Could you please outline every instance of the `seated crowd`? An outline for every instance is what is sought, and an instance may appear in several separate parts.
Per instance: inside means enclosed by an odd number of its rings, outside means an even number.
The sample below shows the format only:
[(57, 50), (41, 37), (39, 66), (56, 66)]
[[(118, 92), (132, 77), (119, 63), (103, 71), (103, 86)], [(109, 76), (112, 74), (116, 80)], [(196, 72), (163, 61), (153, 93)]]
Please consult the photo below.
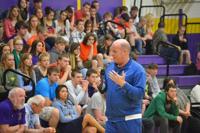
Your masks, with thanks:
[[(29, 0), (18, 0), (18, 4), (14, 6), (7, 12), (7, 16), (3, 21), (3, 33), (2, 40), (3, 44), (0, 45), (0, 58), (1, 62), (0, 67), (0, 93), (5, 92), (4, 85), (10, 90), (7, 99), (0, 103), (0, 133), (7, 133), (21, 132), (32, 133), (51, 133), (58, 132), (63, 133), (67, 132), (86, 133), (105, 132), (105, 125), (107, 118), (105, 114), (106, 106), (105, 99), (106, 95), (102, 93), (104, 70), (107, 64), (111, 62), (112, 58), (109, 54), (109, 49), (113, 41), (117, 39), (126, 37), (131, 46), (133, 58), (137, 59), (136, 55), (157, 53), (156, 48), (160, 41), (168, 42), (167, 36), (164, 30), (164, 23), (159, 23), (159, 28), (154, 34), (152, 28), (154, 24), (152, 14), (148, 14), (138, 19), (138, 7), (132, 6), (130, 13), (128, 13), (128, 8), (124, 6), (120, 7), (113, 18), (112, 12), (106, 12), (102, 19), (99, 10), (99, 2), (95, 0), (90, 3), (86, 2), (80, 10), (74, 11), (72, 6), (68, 6), (57, 14), (54, 9), (50, 7), (46, 7), (44, 11), (42, 8), (42, 0), (33, 0), (33, 7), (29, 6)], [(178, 133), (186, 127), (191, 127), (191, 121), (199, 124), (199, 120), (191, 116), (190, 109), (190, 104), (183, 92), (177, 88), (174, 79), (169, 79), (165, 81), (162, 89), (160, 88), (156, 77), (158, 69), (157, 64), (151, 64), (146, 68), (147, 76), (146, 91), (143, 102), (143, 132), (153, 132), (157, 128), (168, 133), (168, 129)], [(163, 47), (162, 52), (166, 56), (170, 56), (170, 64), (182, 64), (184, 55), (186, 55), (186, 64), (191, 63), (184, 27), (180, 27), (179, 31), (173, 41), (177, 49)], [(12, 72), (8, 72), (6, 76), (6, 84), (3, 83), (3, 73), (8, 69), (15, 69), (19, 72), (31, 78), (34, 83), (27, 79)], [(33, 91), (33, 84), (36, 85), (34, 96), (26, 98), (26, 93)], [(109, 22), (104, 27), (105, 21), (113, 20), (120, 25)], [(127, 33), (125, 36), (125, 30), (126, 28)], [(125, 25), (124, 29), (121, 25)], [(169, 55), (170, 52), (175, 53)]]

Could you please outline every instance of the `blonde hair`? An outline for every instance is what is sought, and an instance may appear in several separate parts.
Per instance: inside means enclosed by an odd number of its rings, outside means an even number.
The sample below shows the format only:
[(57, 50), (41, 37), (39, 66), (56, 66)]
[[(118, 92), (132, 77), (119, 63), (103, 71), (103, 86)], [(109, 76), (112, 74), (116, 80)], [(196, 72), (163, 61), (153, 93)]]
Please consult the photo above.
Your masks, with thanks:
[(17, 5), (12, 6), (9, 10), (9, 11), (7, 15), (8, 18), (12, 20), (13, 18), (12, 19), (13, 15), (12, 17), (12, 11), (15, 9), (17, 9), (18, 13), (17, 21), (21, 21), (22, 19), (19, 8)]
[(21, 56), (20, 61), (19, 68), (21, 71), (21, 72), (30, 76), (34, 75), (33, 74), (33, 70), (32, 66), (31, 66), (27, 68), (28, 72), (28, 74), (26, 70), (25, 60), (29, 58), (31, 55), (31, 57), (33, 56), (29, 53), (25, 53)]
[(152, 13), (149, 13), (144, 16), (144, 17), (146, 20), (146, 24), (147, 28), (151, 28), (152, 27), (151, 23), (152, 23), (153, 20), (154, 22), (154, 17)]
[(16, 36), (13, 41), (13, 45), (15, 45), (17, 41), (21, 40), (22, 41), (23, 41), (21, 37), (20, 36)]
[(50, 58), (50, 57), (49, 53), (45, 52), (43, 54), (42, 52), (39, 56), (39, 61), (43, 61), (41, 60), (46, 57), (49, 58)]

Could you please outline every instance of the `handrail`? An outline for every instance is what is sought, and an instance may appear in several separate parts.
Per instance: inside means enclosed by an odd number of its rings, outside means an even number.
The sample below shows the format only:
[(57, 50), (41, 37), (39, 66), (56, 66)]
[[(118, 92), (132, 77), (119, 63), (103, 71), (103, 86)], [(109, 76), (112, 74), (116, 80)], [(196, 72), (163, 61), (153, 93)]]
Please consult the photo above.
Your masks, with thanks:
[(136, 0), (134, 0), (134, 6), (136, 6)]
[(169, 42), (161, 41), (159, 41), (157, 47), (156, 48), (156, 52), (160, 55), (159, 51), (158, 50), (158, 49), (160, 45), (164, 45), (168, 47), (172, 47), (176, 49), (178, 49), (176, 50), (180, 52), (181, 49), (177, 46), (176, 45)]
[(143, 4), (143, 0), (140, 0), (140, 4), (139, 13), (139, 18), (140, 16), (141, 8)]
[(19, 72), (13, 69), (8, 69), (4, 71), (3, 76), (3, 80), (2, 84), (7, 92), (10, 90), (6, 87), (6, 75), (8, 72), (12, 72), (17, 74), (30, 80), (32, 83), (33, 88), (32, 89), (32, 95), (34, 95), (35, 91), (35, 84), (34, 80), (26, 75)]
[(180, 54), (181, 50), (180, 47), (176, 46), (176, 45), (169, 42), (161, 41), (159, 41), (156, 47), (156, 53), (165, 59), (166, 59), (167, 68), (166, 69), (166, 76), (169, 76), (169, 59), (171, 59), (171, 58), (167, 56), (168, 57), (164, 56), (166, 57), (161, 56), (160, 52), (159, 51), (159, 46), (162, 45), (163, 46), (164, 45), (166, 47), (170, 47), (175, 48)]
[(163, 21), (166, 15), (167, 16), (185, 16), (185, 26), (187, 26), (188, 22), (188, 18), (186, 14), (184, 13), (179, 14), (181, 13), (177, 14), (165, 14), (160, 17), (160, 22), (164, 22)]
[(200, 107), (200, 102), (194, 102), (192, 103), (193, 102), (190, 103), (191, 107)]
[[(147, 7), (154, 8), (154, 7), (157, 8), (158, 7), (163, 8), (163, 12), (162, 15), (165, 15), (165, 11), (166, 11), (165, 7), (162, 5), (142, 5), (141, 7), (140, 5), (139, 12), (139, 18), (141, 15), (141, 9), (144, 8), (149, 8)], [(141, 0), (141, 1), (142, 1), (143, 0)]]
[(187, 25), (194, 25), (192, 24), (196, 25), (200, 25), (200, 22), (187, 22)]
[(124, 25), (121, 24), (113, 21), (111, 20), (107, 20), (109, 21), (104, 22), (106, 28), (108, 22), (113, 23), (120, 26), (125, 30), (125, 34), (124, 39), (125, 39), (127, 35), (127, 31)]

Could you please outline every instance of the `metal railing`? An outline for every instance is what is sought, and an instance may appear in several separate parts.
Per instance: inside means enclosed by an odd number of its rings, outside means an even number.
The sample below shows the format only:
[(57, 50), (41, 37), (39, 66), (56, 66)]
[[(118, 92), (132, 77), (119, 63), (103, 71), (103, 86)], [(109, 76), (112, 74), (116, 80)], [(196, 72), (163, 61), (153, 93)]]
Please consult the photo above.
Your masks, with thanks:
[(164, 20), (166, 16), (170, 17), (174, 17), (178, 16), (176, 17), (184, 16), (185, 17), (184, 21), (185, 20), (184, 26), (187, 26), (188, 20), (188, 18), (186, 14), (184, 13), (179, 14), (181, 13), (177, 14), (165, 14), (160, 17), (160, 22), (164, 22)]
[[(119, 23), (115, 22), (111, 20), (109, 20), (103, 23), (102, 24), (104, 29), (100, 29), (102, 30), (106, 30), (107, 29), (107, 25), (109, 22), (119, 26), (123, 28), (125, 33), (124, 38), (123, 36), (124, 40), (127, 36), (127, 31), (125, 26)], [(100, 25), (100, 27), (101, 27), (101, 26)], [(105, 34), (105, 33), (104, 32), (104, 34)]]
[[(143, 8), (162, 8), (162, 15), (165, 15), (165, 11), (166, 11), (165, 7), (162, 5), (141, 5), (139, 9), (139, 17), (141, 17), (141, 13)], [(142, 1), (143, 0), (141, 0), (141, 1)]]
[(166, 71), (166, 76), (169, 76), (169, 67), (170, 63), (169, 62), (171, 58), (172, 60), (172, 58), (168, 56), (164, 56), (160, 53), (160, 49), (164, 46), (165, 47), (171, 48), (169, 47), (176, 49), (177, 52), (179, 52), (179, 55), (181, 51), (179, 47), (169, 42), (160, 41), (160, 43), (159, 41), (156, 47), (156, 52), (159, 56), (163, 57), (166, 61), (167, 66)]
[(12, 72), (25, 78), (26, 78), (31, 81), (32, 85), (32, 90), (31, 91), (27, 91), (26, 94), (27, 94), (27, 98), (28, 98), (34, 95), (35, 93), (35, 83), (33, 79), (27, 76), (26, 75), (19, 72), (13, 69), (8, 69), (4, 71), (3, 75), (3, 79), (1, 80), (3, 80), (2, 84), (5, 90), (6, 91), (1, 93), (4, 93), (0, 95), (3, 97), (0, 97), (0, 100), (2, 100), (6, 98), (8, 94), (9, 90), (10, 91), (7, 87), (6, 82), (6, 75), (9, 73), (7, 72)]

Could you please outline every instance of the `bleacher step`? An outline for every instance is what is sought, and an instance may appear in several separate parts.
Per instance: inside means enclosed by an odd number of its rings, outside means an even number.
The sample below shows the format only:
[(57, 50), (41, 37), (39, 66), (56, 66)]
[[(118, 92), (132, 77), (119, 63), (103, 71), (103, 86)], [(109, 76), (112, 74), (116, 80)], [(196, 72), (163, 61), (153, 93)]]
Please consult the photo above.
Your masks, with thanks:
[[(186, 65), (169, 65), (169, 75), (184, 75), (184, 69), (188, 66)], [(165, 76), (166, 74), (167, 69), (167, 65), (158, 65), (158, 76)]]
[(158, 55), (141, 55), (139, 56), (137, 61), (141, 64), (143, 65), (147, 65), (153, 63), (160, 65), (166, 64), (165, 60), (163, 59), (165, 58), (163, 58)]
[(200, 82), (200, 75), (192, 75), (188, 76), (171, 76), (172, 78), (176, 80), (177, 85), (181, 87), (182, 86), (186, 87), (187, 86), (194, 86)]

